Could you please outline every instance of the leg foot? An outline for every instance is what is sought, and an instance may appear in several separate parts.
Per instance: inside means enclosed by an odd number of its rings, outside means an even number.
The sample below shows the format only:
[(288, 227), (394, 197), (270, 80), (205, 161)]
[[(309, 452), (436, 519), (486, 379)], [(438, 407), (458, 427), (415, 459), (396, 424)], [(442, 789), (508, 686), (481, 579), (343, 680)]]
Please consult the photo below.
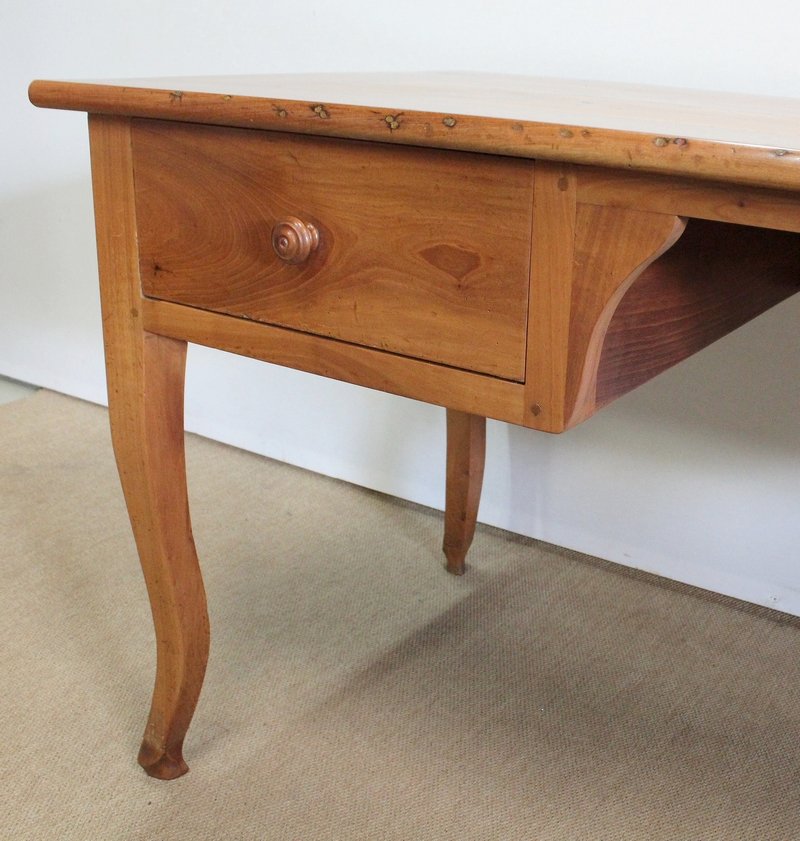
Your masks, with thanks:
[(466, 549), (462, 550), (442, 547), (446, 557), (446, 562), (445, 569), (451, 574), (459, 576), (465, 574), (465, 567)]
[(446, 480), (445, 523), (443, 550), (447, 560), (446, 568), (451, 574), (462, 575), (465, 570), (465, 559), (474, 535), (482, 486), (485, 458), (485, 417), (447, 409), (447, 457)]
[(142, 743), (138, 756), (138, 763), (149, 776), (163, 780), (170, 780), (175, 779), (187, 773), (189, 769), (182, 755), (182, 745), (176, 746), (167, 749), (154, 745), (146, 737)]

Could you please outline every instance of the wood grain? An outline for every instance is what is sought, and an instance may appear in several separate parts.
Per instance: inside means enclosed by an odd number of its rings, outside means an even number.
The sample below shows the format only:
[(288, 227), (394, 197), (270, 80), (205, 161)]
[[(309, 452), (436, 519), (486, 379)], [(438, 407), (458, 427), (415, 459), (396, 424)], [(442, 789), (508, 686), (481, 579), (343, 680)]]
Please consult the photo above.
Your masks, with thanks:
[(674, 215), (648, 213), (610, 207), (578, 205), (575, 226), (575, 260), (571, 292), (568, 365), (565, 388), (565, 427), (572, 427), (595, 412), (598, 369), (607, 330), (618, 305), (627, 291), (646, 268), (677, 241), (685, 227), (685, 221)]
[(565, 393), (570, 351), (570, 322), (577, 205), (575, 168), (567, 165), (540, 162), (537, 166), (535, 188), (530, 289), (529, 334), (526, 371), (525, 422), (527, 426), (551, 432), (561, 432), (565, 427)]
[(579, 203), (678, 215), (716, 221), (787, 231), (800, 232), (800, 193), (778, 190), (766, 190), (734, 184), (718, 184), (681, 178), (651, 175), (619, 170), (611, 170), (593, 167), (578, 167), (576, 171), (577, 179), (577, 199)]
[(181, 748), (202, 686), (209, 646), (209, 629), (205, 595), (191, 530), (186, 485), (183, 438), (183, 389), (186, 342), (148, 333), (143, 326), (136, 245), (129, 121), (123, 118), (92, 116), (89, 121), (111, 432), (120, 477), (148, 591), (156, 633), (157, 651), (156, 679), (151, 708), (138, 760), (150, 776), (169, 780), (188, 771)]
[(686, 358), (800, 290), (800, 234), (697, 220), (691, 220), (678, 243), (644, 271), (623, 297), (615, 311), (605, 336), (596, 381), (595, 406), (599, 408)]
[(142, 315), (146, 329), (154, 333), (172, 337), (375, 389), (467, 412), (519, 424), (523, 422), (524, 386), (520, 384), (291, 330), (165, 302), (146, 299), (142, 303)]
[(558, 433), (797, 290), (800, 283), (800, 233), (800, 195), (800, 102), (682, 95), (649, 89), (454, 75), (398, 80), (359, 76), (333, 85), (350, 104), (328, 101), (330, 77), (270, 77), (228, 82), (88, 84), (36, 82), (30, 99), (42, 106), (88, 110), (112, 440), (152, 608), (157, 644), (156, 682), (139, 760), (149, 774), (168, 780), (187, 771), (181, 748), (202, 686), (210, 642), (206, 601), (189, 519), (183, 445), (184, 365), (188, 341), (444, 406), (447, 410), (447, 470), (444, 548), (449, 571), (460, 574), (475, 530), (484, 468), (486, 416)]
[[(372, 144), (239, 130), (136, 121), (133, 134), (142, 283), (147, 296), (235, 315), (514, 380), (523, 380), (533, 181), (532, 164), (507, 158), (388, 147)], [(319, 230), (319, 247), (300, 265), (287, 264), (274, 253), (270, 232), (286, 216), (300, 216)]]
[(45, 107), (361, 139), (390, 143), (464, 150), (661, 173), (792, 190), (800, 189), (800, 100), (680, 90), (647, 86), (477, 74), (431, 74), (218, 77), (189, 79), (138, 80), (104, 83), (35, 81), (28, 92), (33, 103)]
[(451, 574), (462, 575), (465, 570), (465, 558), (474, 537), (483, 479), (485, 458), (486, 418), (449, 409), (447, 415), (446, 498), (443, 549), (446, 558), (446, 568)]

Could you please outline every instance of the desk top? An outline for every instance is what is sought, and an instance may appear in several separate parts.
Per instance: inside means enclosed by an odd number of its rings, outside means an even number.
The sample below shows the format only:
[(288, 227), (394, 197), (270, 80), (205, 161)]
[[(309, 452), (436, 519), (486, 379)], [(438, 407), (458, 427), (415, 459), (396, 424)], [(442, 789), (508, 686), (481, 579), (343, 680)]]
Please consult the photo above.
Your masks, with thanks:
[(418, 74), (334, 74), (174, 78), (86, 82), (35, 81), (29, 90), (32, 103), (43, 107), (276, 130), (494, 153), (690, 176), (800, 191), (800, 99), (706, 92), (636, 85), (514, 76), (455, 73)]

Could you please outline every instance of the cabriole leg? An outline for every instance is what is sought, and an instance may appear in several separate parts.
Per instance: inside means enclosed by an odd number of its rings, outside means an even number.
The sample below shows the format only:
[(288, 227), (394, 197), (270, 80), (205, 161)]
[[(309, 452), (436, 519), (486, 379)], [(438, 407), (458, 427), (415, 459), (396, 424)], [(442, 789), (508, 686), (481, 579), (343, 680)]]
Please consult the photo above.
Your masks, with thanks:
[(163, 779), (172, 779), (188, 771), (181, 748), (202, 687), (209, 647), (209, 629), (204, 589), (191, 531), (187, 495), (184, 449), (183, 400), (186, 343), (147, 332), (142, 328), (142, 303), (138, 260), (130, 124), (126, 118), (91, 115), (90, 130), (95, 209), (111, 433), (120, 477), (149, 595), (157, 641), (156, 679), (150, 713), (138, 759), (149, 775)]
[(189, 770), (182, 756), (182, 745), (201, 690), (209, 649), (209, 629), (205, 594), (190, 525), (184, 457), (183, 388), (186, 344), (159, 336), (143, 334), (141, 372), (122, 378), (116, 377), (116, 391), (110, 394), (111, 429), (119, 472), (147, 586), (156, 633), (157, 651), (156, 677), (150, 713), (138, 759), (148, 774), (163, 779), (174, 779)]

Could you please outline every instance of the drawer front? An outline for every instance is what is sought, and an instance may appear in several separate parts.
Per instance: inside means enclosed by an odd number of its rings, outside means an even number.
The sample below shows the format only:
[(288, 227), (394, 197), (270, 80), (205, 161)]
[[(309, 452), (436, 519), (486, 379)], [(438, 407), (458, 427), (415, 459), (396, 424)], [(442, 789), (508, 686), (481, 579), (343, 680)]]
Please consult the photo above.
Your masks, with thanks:
[(135, 189), (141, 277), (145, 295), (518, 381), (524, 378), (533, 183), (533, 162), (496, 156), (246, 130), (135, 120), (133, 134)]

